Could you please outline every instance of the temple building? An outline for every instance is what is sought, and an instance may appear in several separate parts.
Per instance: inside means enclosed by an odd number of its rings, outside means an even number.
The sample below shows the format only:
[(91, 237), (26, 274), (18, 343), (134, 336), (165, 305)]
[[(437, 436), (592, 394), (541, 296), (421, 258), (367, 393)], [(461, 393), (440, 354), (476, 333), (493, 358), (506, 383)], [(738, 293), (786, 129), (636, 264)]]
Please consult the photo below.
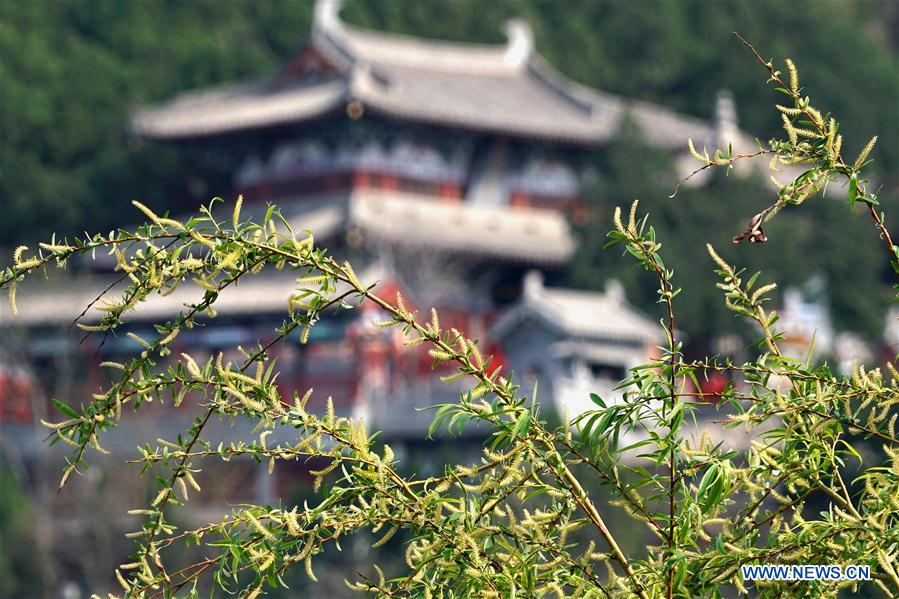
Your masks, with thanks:
[(615, 387), (627, 376), (627, 370), (647, 362), (658, 354), (658, 346), (664, 343), (664, 334), (657, 323), (628, 304), (621, 282), (611, 279), (604, 293), (545, 287), (541, 272), (532, 271), (526, 274), (522, 298), (497, 321), (490, 333), (505, 350), (506, 363), (518, 374), (520, 382), (528, 389), (536, 383), (541, 397), (550, 397), (558, 414), (564, 413), (573, 418), (590, 409), (596, 409), (590, 398), (591, 392), (599, 395), (609, 405), (620, 402), (624, 394)]
[[(506, 24), (507, 43), (487, 46), (423, 39), (363, 30), (340, 21), (338, 0), (317, 0), (310, 40), (276, 72), (260, 80), (192, 92), (135, 111), (129, 130), (135, 137), (177, 144), (225, 143), (244, 152), (240, 168), (233, 173), (233, 193), (245, 196), (244, 214), (264, 211), (267, 202), (277, 203), (295, 231), (307, 229), (336, 256), (349, 258), (364, 281), (377, 282), (387, 298), (398, 289), (415, 307), (439, 309), (443, 324), (464, 330), (501, 363), (550, 376), (543, 397), (559, 402), (599, 384), (608, 385), (646, 357), (658, 340), (657, 327), (629, 307), (614, 283), (604, 295), (543, 288), (537, 272), (523, 285), (527, 271), (558, 271), (568, 263), (578, 245), (570, 223), (583, 216), (585, 188), (596, 175), (585, 158), (615, 137), (626, 121), (637, 125), (649, 143), (672, 152), (685, 175), (696, 166), (685, 150), (687, 138), (710, 148), (732, 145), (737, 152), (754, 148), (753, 137), (738, 129), (733, 101), (727, 94), (719, 95), (711, 121), (679, 114), (660, 106), (626, 99), (570, 81), (538, 54), (529, 25), (517, 19)], [(321, 402), (330, 394), (341, 411), (366, 416), (371, 427), (401, 437), (422, 438), (429, 413), (397, 421), (396, 410), (434, 404), (457, 395), (459, 389), (439, 385), (425, 353), (404, 348), (397, 334), (370, 326), (378, 316), (371, 306), (321, 321), (306, 346), (290, 341), (276, 351), (284, 391), (314, 387)], [(128, 337), (116, 337), (101, 345), (59, 332), (115, 277), (111, 271), (21, 284), (18, 316), (11, 316), (4, 305), (1, 326), (11, 340), (15, 329), (27, 331), (28, 343), (17, 346), (38, 382), (64, 365), (81, 374), (71, 380), (74, 404), (97, 390), (103, 379), (96, 363), (136, 351)], [(265, 339), (282, 320), (296, 280), (287, 273), (261, 273), (222, 294), (217, 304), (219, 317), (207, 326), (179, 335), (172, 355), (185, 351), (199, 357)], [(129, 314), (131, 331), (152, 333), (152, 324), (170, 318), (183, 304), (200, 298), (204, 290), (183, 285), (171, 297), (153, 297)], [(31, 422), (17, 395), (4, 392), (3, 413)], [(37, 389), (16, 369), (16, 380), (0, 380), (3, 389)], [(552, 346), (550, 352), (534, 351), (521, 336)]]

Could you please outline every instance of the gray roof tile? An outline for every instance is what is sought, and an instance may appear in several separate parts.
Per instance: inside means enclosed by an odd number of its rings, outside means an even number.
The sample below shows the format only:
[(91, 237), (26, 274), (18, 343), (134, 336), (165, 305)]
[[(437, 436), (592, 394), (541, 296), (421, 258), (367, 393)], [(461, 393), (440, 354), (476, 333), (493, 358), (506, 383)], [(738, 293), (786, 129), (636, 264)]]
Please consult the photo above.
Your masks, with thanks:
[(361, 30), (333, 18), (316, 21), (310, 47), (337, 68), (336, 78), (300, 77), (299, 84), (282, 86), (279, 78), (207, 92), (186, 93), (160, 105), (137, 110), (131, 126), (136, 134), (157, 138), (189, 138), (308, 120), (358, 99), (367, 109), (403, 119), (578, 144), (597, 145), (613, 135), (629, 109), (652, 142), (667, 146), (681, 146), (686, 138), (707, 139), (712, 129), (707, 122), (674, 113), (662, 107), (632, 102), (579, 85), (556, 71), (533, 50), (531, 35), (520, 22), (510, 30), (510, 43), (503, 45), (466, 44), (408, 37)]

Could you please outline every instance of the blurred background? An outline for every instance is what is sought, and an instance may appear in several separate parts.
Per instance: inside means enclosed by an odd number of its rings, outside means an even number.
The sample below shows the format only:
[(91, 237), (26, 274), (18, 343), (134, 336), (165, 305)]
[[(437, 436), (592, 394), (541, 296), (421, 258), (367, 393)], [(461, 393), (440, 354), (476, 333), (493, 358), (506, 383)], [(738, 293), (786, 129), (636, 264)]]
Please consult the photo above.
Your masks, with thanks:
[[(732, 246), (730, 238), (775, 197), (764, 162), (742, 162), (730, 176), (709, 171), (693, 178), (671, 199), (674, 184), (699, 166), (687, 153), (687, 137), (700, 147), (754, 151), (755, 140), (780, 135), (780, 122), (764, 72), (731, 32), (737, 31), (768, 57), (794, 59), (807, 93), (842, 123), (846, 156), (854, 156), (874, 133), (881, 137), (870, 170), (893, 228), (899, 205), (899, 4), (885, 1), (756, 2), (468, 1), (86, 1), (0, 0), (0, 247), (5, 265), (15, 246), (138, 223), (131, 199), (180, 218), (220, 195), (224, 219), (238, 193), (246, 197), (245, 214), (263, 214), (268, 201), (279, 205), (294, 229), (312, 229), (319, 243), (352, 264), (388, 298), (397, 290), (417, 309), (439, 308), (443, 325), (465, 330), (527, 385), (540, 380), (540, 400), (547, 412), (576, 414), (589, 406), (590, 391), (612, 399), (625, 370), (648, 359), (661, 339), (653, 282), (604, 244), (614, 207), (640, 197), (664, 245), (663, 254), (684, 290), (676, 302), (688, 356), (715, 354), (746, 360), (755, 331), (724, 309), (704, 246), (710, 241), (726, 259), (779, 283), (777, 300), (787, 348), (845, 372), (860, 363), (875, 367), (895, 357), (899, 328), (889, 308), (891, 272), (880, 242), (861, 209), (849, 212), (841, 188), (778, 216), (766, 230), (769, 243)], [(77, 407), (105, 384), (100, 361), (126, 358), (137, 350), (127, 337), (82, 340), (68, 325), (115, 276), (110, 260), (83, 260), (19, 288), (19, 316), (0, 309), (0, 597), (83, 597), (116, 589), (112, 568), (128, 560), (129, 542), (122, 536), (139, 524), (125, 513), (155, 496), (153, 475), (138, 478), (135, 445), (178, 436), (202, 406), (147, 405), (107, 436), (111, 457), (91, 456), (92, 467), (56, 493), (66, 451), (46, 446), (39, 419), (59, 419), (52, 398)], [(394, 448), (405, 468), (422, 475), (478, 456), (484, 436), (475, 430), (425, 443), (430, 413), (413, 409), (453, 400), (461, 388), (438, 384), (427, 355), (403, 348), (400, 337), (370, 324), (382, 318), (371, 305), (322, 321), (305, 347), (294, 338), (276, 349), (284, 393), (315, 387), (318, 406), (330, 395), (342, 413), (360, 416)], [(177, 349), (201, 358), (269, 339), (282, 321), (294, 278), (265, 272), (221, 297), (218, 319), (179, 337)], [(203, 465), (203, 494), (175, 517), (185, 526), (207, 523), (241, 502), (293, 505), (312, 496), (307, 464), (280, 465), (270, 477), (263, 466), (241, 461)], [(344, 577), (373, 559), (401, 564), (400, 535), (377, 557), (365, 539), (327, 557), (326, 574), (302, 596), (342, 597)], [(202, 289), (151, 300), (133, 314), (127, 330), (148, 335)], [(219, 422), (210, 430), (213, 440), (252, 440), (251, 422)], [(713, 376), (704, 385), (709, 420), (716, 418), (715, 399), (727, 381)], [(269, 439), (290, 442), (294, 431), (284, 430)], [(306, 584), (296, 576), (291, 597)]]

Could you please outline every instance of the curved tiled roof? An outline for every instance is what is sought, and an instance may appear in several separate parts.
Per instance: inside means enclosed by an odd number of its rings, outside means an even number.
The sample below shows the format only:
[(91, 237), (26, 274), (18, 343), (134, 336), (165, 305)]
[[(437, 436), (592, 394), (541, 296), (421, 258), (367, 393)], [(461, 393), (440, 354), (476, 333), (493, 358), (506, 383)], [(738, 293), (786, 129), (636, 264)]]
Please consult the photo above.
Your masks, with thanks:
[(531, 78), (518, 72), (459, 73), (393, 65), (373, 65), (367, 69), (357, 69), (351, 88), (353, 97), (359, 99), (370, 109), (396, 118), (506, 134), (512, 136), (530, 137), (589, 144), (601, 142), (611, 134), (607, 118), (599, 118), (607, 110), (598, 105), (587, 107), (579, 106)]
[(390, 243), (412, 248), (419, 247), (444, 251), (449, 253), (497, 259), (526, 264), (557, 265), (566, 263), (573, 255), (576, 245), (564, 215), (554, 210), (510, 210), (504, 207), (492, 207), (461, 203), (442, 203), (409, 194), (400, 194), (370, 190), (354, 191), (350, 209), (350, 224), (360, 229), (363, 234)]
[(161, 139), (192, 137), (221, 134), (241, 130), (287, 124), (316, 117), (342, 105), (347, 95), (347, 83), (340, 79), (307, 85), (274, 86), (270, 81), (224, 87), (213, 91), (184, 94), (158, 107), (138, 110), (133, 117), (131, 125), (132, 131), (139, 135)]
[(390, 35), (361, 29), (338, 22), (335, 26), (318, 26), (313, 32), (313, 46), (335, 59), (334, 53), (347, 59), (380, 64), (392, 64), (400, 67), (419, 68), (435, 71), (463, 73), (508, 72), (514, 70), (515, 66), (506, 60), (507, 46), (482, 44), (467, 44), (438, 40), (431, 40), (399, 35)]
[(407, 120), (578, 144), (597, 145), (613, 135), (629, 110), (651, 140), (666, 146), (684, 143), (685, 138), (708, 139), (713, 129), (709, 123), (648, 104), (632, 102), (573, 83), (550, 66), (534, 51), (532, 34), (526, 24), (517, 20), (507, 24), (508, 43), (491, 45), (448, 42), (367, 31), (344, 24), (337, 18), (337, 0), (318, 0), (310, 48), (335, 70), (331, 77), (291, 75), (287, 71), (268, 81), (230, 87), (211, 92), (187, 93), (163, 104), (136, 111), (131, 127), (136, 134), (156, 138), (190, 138), (309, 120), (353, 101), (360, 101), (368, 110)]
[(635, 309), (621, 298), (611, 297), (606, 293), (554, 288), (545, 288), (527, 301), (535, 311), (552, 318), (554, 323), (570, 336), (582, 338), (602, 338), (648, 342), (661, 340), (661, 330), (659, 325)]
[(319, 239), (327, 239), (351, 229), (366, 238), (408, 249), (426, 248), (463, 256), (474, 256), (524, 264), (555, 266), (566, 263), (573, 255), (576, 243), (565, 216), (558, 211), (543, 209), (518, 210), (459, 202), (442, 203), (430, 197), (401, 192), (370, 189), (358, 189), (350, 192), (323, 197), (317, 200), (304, 199), (293, 203), (286, 198), (282, 212), (295, 231), (310, 229)]
[[(523, 321), (534, 320), (541, 322), (548, 328), (560, 332), (565, 338), (579, 340), (599, 340), (615, 342), (644, 344), (661, 342), (664, 336), (659, 324), (640, 312), (626, 301), (619, 284), (611, 284), (610, 291), (600, 292), (544, 287), (540, 273), (533, 271), (526, 276), (523, 296), (514, 309), (506, 313), (494, 326), (491, 333), (495, 338), (502, 338), (518, 328)], [(574, 346), (558, 345), (553, 348), (554, 352), (565, 352)]]

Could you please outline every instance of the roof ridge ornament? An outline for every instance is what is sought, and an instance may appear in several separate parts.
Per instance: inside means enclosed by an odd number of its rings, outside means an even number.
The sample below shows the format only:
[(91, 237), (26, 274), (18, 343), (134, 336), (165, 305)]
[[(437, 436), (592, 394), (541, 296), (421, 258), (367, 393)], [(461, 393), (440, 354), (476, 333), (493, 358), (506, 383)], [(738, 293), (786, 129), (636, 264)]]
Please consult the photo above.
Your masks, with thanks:
[(518, 68), (524, 66), (530, 59), (534, 50), (534, 38), (533, 31), (529, 23), (520, 17), (507, 20), (503, 29), (508, 39), (504, 56), (504, 62), (508, 67)]
[(713, 117), (714, 139), (710, 141), (715, 147), (726, 148), (738, 140), (739, 132), (737, 113), (735, 99), (733, 94), (730, 90), (724, 89), (720, 89), (716, 94)]
[(325, 33), (332, 33), (342, 28), (342, 22), (340, 21), (339, 14), (343, 4), (342, 0), (316, 0), (314, 10), (313, 29)]
[(626, 303), (626, 292), (624, 286), (620, 280), (616, 278), (611, 278), (606, 281), (605, 288), (605, 297), (616, 304), (621, 305)]
[(535, 300), (543, 293), (544, 287), (544, 276), (542, 272), (535, 269), (531, 269), (526, 272), (523, 282), (523, 286), (524, 296), (526, 300)]

